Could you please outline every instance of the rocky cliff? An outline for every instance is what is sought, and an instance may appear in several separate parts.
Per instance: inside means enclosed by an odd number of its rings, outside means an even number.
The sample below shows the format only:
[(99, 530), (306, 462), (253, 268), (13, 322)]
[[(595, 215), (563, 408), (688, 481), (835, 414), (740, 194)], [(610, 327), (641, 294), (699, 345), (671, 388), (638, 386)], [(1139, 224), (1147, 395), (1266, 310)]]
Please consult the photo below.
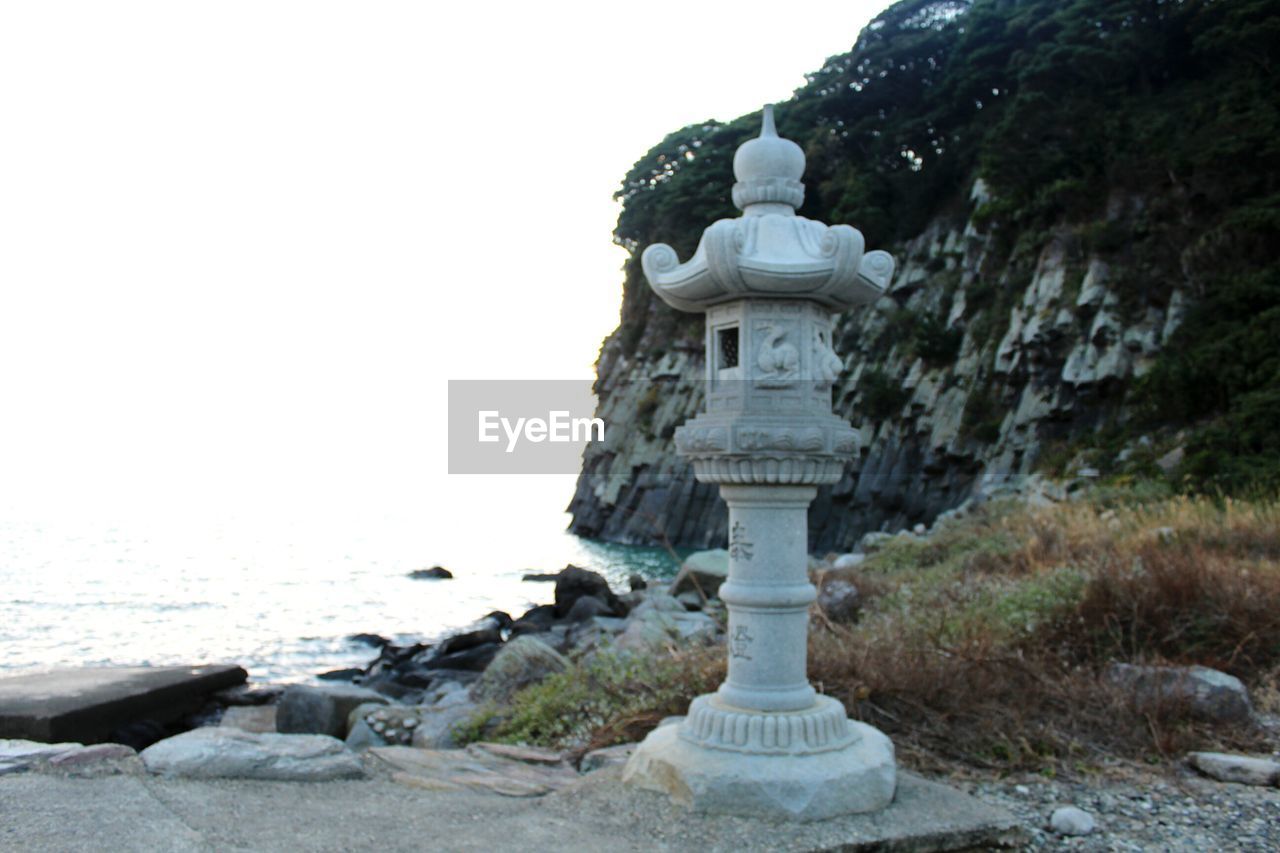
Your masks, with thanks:
[[(815, 550), (848, 550), (865, 531), (906, 529), (1037, 466), (1047, 447), (1102, 424), (1127, 382), (1146, 372), (1185, 314), (1183, 290), (1174, 288), (1168, 297), (1129, 306), (1111, 285), (1111, 264), (1086, 250), (1067, 228), (1046, 236), (1033, 261), (993, 258), (993, 238), (970, 215), (986, 198), (981, 180), (973, 188), (968, 209), (937, 217), (920, 235), (893, 248), (901, 266), (887, 296), (869, 310), (842, 316), (837, 348), (848, 366), (834, 390), (836, 410), (860, 428), (864, 446), (838, 485), (821, 491), (811, 513), (812, 545)], [(690, 466), (674, 454), (672, 430), (697, 412), (701, 404), (702, 342), (695, 329), (666, 350), (630, 356), (621, 351), (621, 332), (605, 344), (597, 387), (601, 414), (611, 426), (607, 444), (591, 448), (571, 508), (576, 533), (617, 541), (701, 546), (724, 542), (726, 514), (714, 488), (695, 483)], [(1016, 293), (1000, 331), (974, 320), (989, 308), (991, 279)], [(659, 303), (648, 304), (649, 314), (671, 311)], [(1113, 214), (1122, 216), (1126, 205), (1117, 200)]]
[[(822, 490), (810, 514), (814, 551), (848, 549), (867, 531), (906, 528), (1035, 469), (1072, 470), (1089, 478), (1169, 472), (1178, 482), (1206, 482), (1226, 469), (1220, 458), (1275, 460), (1274, 406), (1265, 404), (1280, 389), (1280, 296), (1273, 249), (1277, 228), (1275, 144), (1250, 149), (1255, 171), (1242, 171), (1205, 147), (1204, 125), (1237, 121), (1243, 104), (1260, 116), (1258, 128), (1232, 127), (1247, 137), (1277, 123), (1274, 107), (1264, 110), (1255, 72), (1233, 62), (1222, 31), (1258, 47), (1270, 3), (1258, 2), (1239, 20), (1212, 4), (999, 2), (900, 2), (870, 25), (849, 54), (833, 58), (779, 111), (781, 132), (802, 142), (808, 158), (806, 216), (861, 228), (870, 247), (891, 249), (900, 265), (889, 292), (874, 307), (840, 317), (836, 347), (846, 366), (834, 390), (835, 410), (862, 430), (862, 450), (836, 486)], [(710, 122), (673, 133), (636, 164), (619, 194), (625, 207), (614, 237), (634, 254), (627, 270), (621, 324), (600, 351), (597, 390), (609, 440), (589, 449), (571, 506), (574, 533), (615, 541), (700, 546), (724, 543), (726, 512), (714, 489), (695, 482), (690, 467), (673, 452), (672, 431), (700, 409), (703, 364), (702, 317), (680, 315), (651, 297), (637, 260), (649, 242), (670, 242), (686, 259), (704, 226), (735, 213), (728, 201), (731, 153), (759, 119), (749, 115), (725, 126)], [(1254, 367), (1244, 375), (1221, 371), (1223, 394), (1206, 393), (1206, 358), (1223, 358), (1223, 347)], [(1241, 93), (1230, 116), (1198, 100), (1211, 90)]]

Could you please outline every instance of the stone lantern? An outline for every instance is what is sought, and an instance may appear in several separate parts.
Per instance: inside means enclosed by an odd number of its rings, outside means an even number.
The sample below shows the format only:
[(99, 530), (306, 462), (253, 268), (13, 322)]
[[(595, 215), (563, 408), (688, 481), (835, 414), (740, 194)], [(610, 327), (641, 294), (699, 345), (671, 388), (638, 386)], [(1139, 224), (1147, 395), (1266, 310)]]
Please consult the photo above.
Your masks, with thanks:
[(651, 287), (664, 302), (678, 310), (706, 313), (706, 410), (674, 433), (678, 452), (692, 461), (697, 480), (718, 484), (729, 511), (729, 575), (718, 593), (728, 608), (728, 677), (715, 693), (695, 698), (682, 722), (654, 730), (631, 757), (623, 777), (629, 783), (663, 791), (698, 810), (808, 820), (882, 809), (893, 799), (896, 781), (892, 743), (879, 730), (849, 719), (840, 701), (816, 693), (806, 678), (808, 610), (817, 593), (808, 580), (807, 512), (818, 485), (835, 483), (858, 446), (857, 431), (832, 413), (831, 388), (844, 364), (833, 349), (833, 315), (882, 297), (895, 267), (892, 257), (883, 251), (865, 252), (862, 234), (848, 225), (830, 226), (795, 215), (804, 195), (805, 156), (798, 145), (777, 135), (771, 107), (765, 107), (761, 135), (742, 144), (735, 154), (732, 199), (743, 215), (708, 226), (693, 257), (682, 265), (670, 245), (652, 244), (642, 254), (642, 267)]

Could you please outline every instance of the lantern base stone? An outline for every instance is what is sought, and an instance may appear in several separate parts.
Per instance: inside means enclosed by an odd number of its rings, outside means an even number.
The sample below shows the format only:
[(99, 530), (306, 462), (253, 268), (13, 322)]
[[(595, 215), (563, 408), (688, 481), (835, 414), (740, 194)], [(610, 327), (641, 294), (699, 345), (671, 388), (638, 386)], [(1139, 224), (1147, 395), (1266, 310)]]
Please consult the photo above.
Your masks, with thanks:
[(699, 812), (800, 821), (823, 820), (837, 816), (878, 811), (892, 803), (897, 785), (893, 745), (888, 737), (873, 727), (849, 719), (848, 726), (853, 741), (840, 748), (806, 754), (758, 754), (699, 746), (680, 736), (681, 724), (664, 725), (649, 734), (629, 760), (622, 775), (624, 783), (670, 795), (673, 801)]

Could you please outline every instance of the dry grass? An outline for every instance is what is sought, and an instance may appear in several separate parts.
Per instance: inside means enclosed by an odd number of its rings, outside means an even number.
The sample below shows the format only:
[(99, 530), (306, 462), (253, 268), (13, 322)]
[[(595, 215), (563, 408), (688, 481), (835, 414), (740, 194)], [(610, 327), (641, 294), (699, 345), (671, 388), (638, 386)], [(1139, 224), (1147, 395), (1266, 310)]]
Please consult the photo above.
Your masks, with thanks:
[[(971, 768), (1081, 774), (1122, 761), (1160, 762), (1195, 747), (1262, 749), (1262, 735), (1250, 726), (1216, 727), (1192, 719), (1181, 706), (1139, 712), (1098, 674), (1111, 661), (1208, 665), (1232, 673), (1248, 683), (1259, 711), (1280, 711), (1280, 511), (1271, 503), (1223, 503), (1180, 497), (1141, 502), (1112, 495), (1036, 508), (1011, 502), (993, 503), (923, 539), (899, 536), (870, 557), (851, 577), (867, 601), (856, 625), (838, 626), (816, 614), (810, 640), (810, 675), (816, 686), (845, 702), (853, 714), (890, 733), (907, 764), (936, 771)], [(592, 747), (639, 739), (664, 716), (683, 713), (691, 697), (714, 688), (724, 674), (723, 649), (701, 649), (660, 654), (628, 679), (581, 672), (539, 692), (543, 717), (563, 719), (565, 687), (604, 681), (617, 700), (584, 719), (575, 743)]]
[(811, 637), (811, 677), (865, 718), (889, 732), (913, 764), (1055, 771), (1083, 771), (1114, 759), (1149, 760), (1177, 755), (1191, 746), (1259, 747), (1260, 733), (1245, 727), (1216, 728), (1191, 719), (1184, 708), (1171, 706), (1140, 714), (1098, 674), (1111, 661), (1203, 664), (1230, 672), (1249, 683), (1260, 706), (1275, 704), (1280, 663), (1280, 516), (1274, 504), (1216, 504), (1203, 499), (1175, 498), (1146, 503), (1076, 501), (1037, 509), (1011, 504), (995, 505), (922, 541), (895, 540), (863, 566), (864, 574), (894, 588), (874, 602), (863, 621), (849, 630), (826, 624)]

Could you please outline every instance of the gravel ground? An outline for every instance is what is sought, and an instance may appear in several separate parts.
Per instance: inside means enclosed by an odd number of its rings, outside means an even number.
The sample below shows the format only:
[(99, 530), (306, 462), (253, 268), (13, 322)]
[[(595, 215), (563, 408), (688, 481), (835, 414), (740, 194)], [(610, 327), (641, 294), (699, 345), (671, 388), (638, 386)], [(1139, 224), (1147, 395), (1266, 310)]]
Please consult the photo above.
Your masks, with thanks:
[[(951, 782), (990, 804), (1004, 807), (1021, 819), (1031, 835), (1029, 849), (1100, 851), (1280, 851), (1280, 789), (1213, 782), (1185, 769), (1174, 774), (1150, 775), (1135, 772), (1132, 779), (1107, 779), (1092, 783), (1049, 781), (1036, 777), (990, 781)], [(1048, 828), (1051, 814), (1060, 806), (1074, 806), (1088, 812), (1096, 820), (1096, 828), (1087, 836), (1067, 837), (1057, 835)]]

